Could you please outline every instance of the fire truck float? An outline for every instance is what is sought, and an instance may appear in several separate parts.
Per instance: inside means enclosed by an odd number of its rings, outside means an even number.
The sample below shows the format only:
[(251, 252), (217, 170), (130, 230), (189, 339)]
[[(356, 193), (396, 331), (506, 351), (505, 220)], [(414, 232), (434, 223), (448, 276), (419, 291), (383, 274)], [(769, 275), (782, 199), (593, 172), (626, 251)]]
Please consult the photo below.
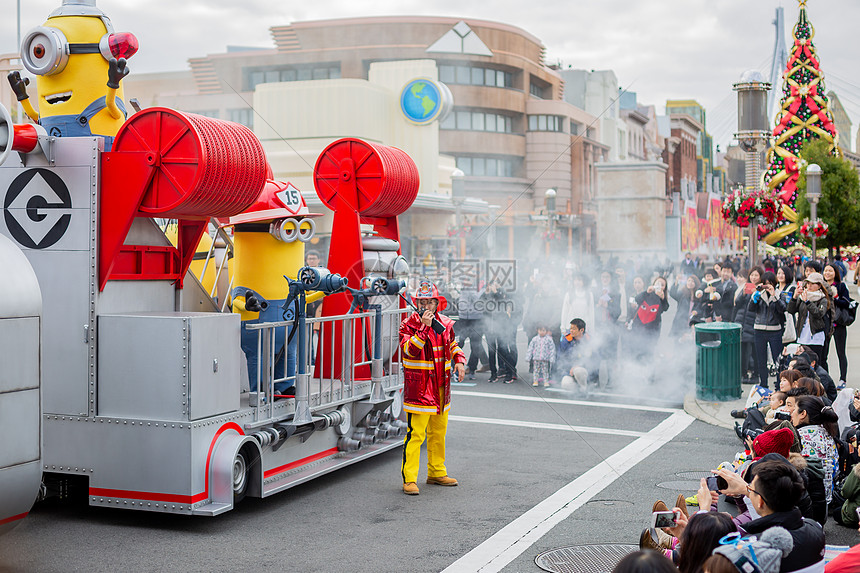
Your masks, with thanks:
[[(224, 295), (213, 298), (189, 270), (200, 238), (217, 226), (219, 241), (231, 241), (223, 227), (234, 226), (236, 242), (245, 227), (282, 243), (300, 245), (314, 231), (304, 201), (291, 185), (273, 181), (262, 146), (250, 130), (237, 124), (163, 108), (145, 108), (124, 121), (107, 152), (104, 137), (54, 137), (37, 124), (16, 124), (0, 105), (0, 192), (4, 202), (0, 225), (0, 264), (5, 271), (0, 300), (0, 431), (6, 440), (0, 456), (0, 533), (27, 515), (35, 498), (73, 478), (86, 481), (89, 505), (214, 517), (233, 508), (244, 496), (266, 497), (401, 445), (406, 425), (400, 420), (402, 380), (397, 327), (406, 311), (398, 296), (407, 267), (400, 251), (397, 217), (413, 203), (418, 189), (417, 169), (409, 156), (397, 149), (350, 138), (336, 141), (321, 153), (313, 173), (317, 194), (335, 212), (329, 268), (268, 268), (281, 276), (284, 313), (277, 320), (244, 322), (226, 306)], [(304, 317), (305, 297), (325, 295), (322, 318)], [(213, 259), (204, 263), (225, 272), (255, 254), (237, 250), (230, 264)], [(268, 303), (251, 289), (242, 294), (245, 313)], [(255, 337), (255, 352), (247, 360), (240, 343), (243, 330)], [(295, 372), (278, 375), (276, 365), (294, 350)], [(176, 232), (173, 243), (165, 236), (163, 220), (170, 220)], [(267, 197), (283, 208), (261, 209), (258, 203)], [(257, 267), (272, 265), (263, 256), (252, 259)], [(289, 395), (277, 394), (276, 385), (296, 389)], [(289, 340), (279, 351), (276, 339)]]

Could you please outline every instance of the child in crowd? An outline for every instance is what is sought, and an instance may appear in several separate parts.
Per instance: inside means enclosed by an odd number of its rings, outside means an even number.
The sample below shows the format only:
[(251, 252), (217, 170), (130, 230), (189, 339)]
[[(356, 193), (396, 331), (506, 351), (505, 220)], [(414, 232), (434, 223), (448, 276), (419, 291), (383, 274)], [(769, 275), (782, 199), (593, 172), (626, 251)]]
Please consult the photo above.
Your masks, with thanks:
[(532, 338), (529, 344), (527, 356), (527, 360), (532, 364), (533, 376), (534, 381), (532, 386), (539, 386), (542, 382), (544, 387), (548, 387), (552, 382), (551, 378), (552, 366), (555, 360), (556, 352), (555, 345), (547, 327), (543, 325), (538, 328), (538, 334)]
[(774, 391), (769, 397), (769, 408), (765, 415), (765, 422), (768, 424), (774, 421), (777, 412), (783, 412), (790, 415), (790, 410), (785, 406), (787, 394), (781, 391)]

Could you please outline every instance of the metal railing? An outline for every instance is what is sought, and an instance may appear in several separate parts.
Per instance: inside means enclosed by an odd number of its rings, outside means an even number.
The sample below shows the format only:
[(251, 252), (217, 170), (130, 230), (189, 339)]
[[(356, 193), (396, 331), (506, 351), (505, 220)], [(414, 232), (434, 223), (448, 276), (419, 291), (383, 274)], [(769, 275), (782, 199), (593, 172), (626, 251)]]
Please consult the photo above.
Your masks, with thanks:
[[(257, 369), (248, 375), (257, 380), (257, 394), (251, 402), (256, 406), (254, 423), (247, 426), (259, 426), (290, 417), (276, 412), (275, 400), (283, 397), (275, 392), (275, 384), (296, 388), (295, 401), (302, 400), (297, 375), (303, 370), (311, 375), (307, 398), (311, 412), (321, 411), (369, 397), (371, 393), (371, 371), (375, 333), (375, 311), (306, 319), (305, 328), (305, 365), (296, 364), (295, 373), (290, 376), (288, 365), (290, 359), (289, 342), (294, 321), (269, 322), (245, 325), (246, 330), (257, 332)], [(394, 309), (378, 311), (382, 314), (382, 391), (388, 392), (402, 387), (402, 373), (399, 326), (409, 309)], [(284, 348), (276, 348), (278, 329), (282, 329)], [(283, 375), (277, 376), (278, 365), (283, 362)], [(298, 339), (298, 332), (292, 335)]]

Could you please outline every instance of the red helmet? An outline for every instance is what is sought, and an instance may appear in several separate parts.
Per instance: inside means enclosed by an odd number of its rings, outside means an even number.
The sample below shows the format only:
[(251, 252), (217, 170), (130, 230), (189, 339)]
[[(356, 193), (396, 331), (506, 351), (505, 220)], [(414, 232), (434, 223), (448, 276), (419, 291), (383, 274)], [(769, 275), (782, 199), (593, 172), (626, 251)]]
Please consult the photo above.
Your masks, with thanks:
[(266, 183), (255, 204), (250, 207), (240, 214), (230, 218), (230, 224), (272, 221), (277, 219), (321, 216), (310, 212), (303, 197), (298, 189), (290, 183), (286, 183), (269, 179)]
[(428, 280), (425, 279), (420, 281), (413, 297), (415, 300), (424, 299), (436, 299), (438, 302), (437, 312), (442, 312), (447, 306), (447, 301), (445, 297), (440, 294), (436, 285)]

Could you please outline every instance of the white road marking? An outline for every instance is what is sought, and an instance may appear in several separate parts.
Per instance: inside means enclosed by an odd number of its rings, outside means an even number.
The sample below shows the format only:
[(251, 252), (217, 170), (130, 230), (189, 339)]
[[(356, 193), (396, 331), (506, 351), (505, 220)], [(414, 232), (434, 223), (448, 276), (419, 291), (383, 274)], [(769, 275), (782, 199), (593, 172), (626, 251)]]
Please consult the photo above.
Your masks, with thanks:
[(579, 426), (575, 426), (564, 424), (557, 424), (538, 422), (532, 422), (503, 419), (476, 417), (469, 416), (449, 415), (449, 421), (468, 422), (474, 423), (491, 424), (520, 427), (577, 432), (578, 433), (585, 433), (602, 434), (635, 437), (641, 437), (646, 434), (642, 432), (605, 428)]
[(500, 571), (559, 523), (625, 473), (670, 441), (692, 423), (695, 418), (682, 411), (677, 411), (646, 434), (640, 437), (562, 488), (510, 523), (488, 539), (446, 568), (443, 573), (477, 572), (492, 573)]
[(619, 404), (566, 399), (552, 398), (537, 396), (527, 396), (503, 394), (484, 392), (462, 391), (458, 390), (451, 393), (455, 395), (491, 398), (549, 403), (582, 406), (586, 406), (628, 410), (670, 413), (676, 413), (683, 410), (672, 408), (645, 406), (630, 404)]

